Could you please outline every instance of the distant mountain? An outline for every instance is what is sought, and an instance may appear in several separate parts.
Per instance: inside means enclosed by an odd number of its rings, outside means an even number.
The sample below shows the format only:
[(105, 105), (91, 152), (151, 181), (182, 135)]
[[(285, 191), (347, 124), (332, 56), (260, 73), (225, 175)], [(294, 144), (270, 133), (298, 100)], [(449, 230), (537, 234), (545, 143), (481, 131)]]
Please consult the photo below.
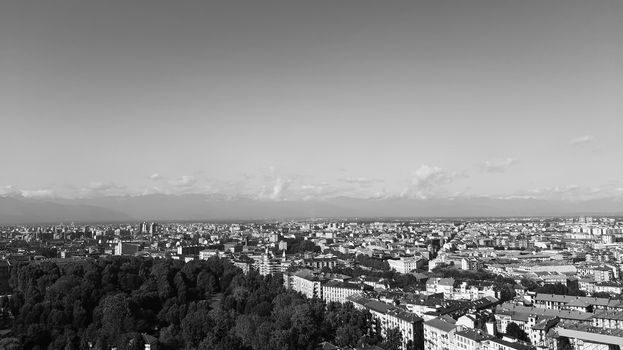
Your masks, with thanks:
[(85, 222), (98, 222), (148, 220), (190, 220), (300, 218), (309, 217), (480, 217), (507, 216), (552, 216), (575, 215), (623, 215), (623, 201), (613, 198), (584, 201), (543, 200), (531, 199), (499, 199), (483, 197), (477, 197), (450, 199), (413, 199), (401, 198), (363, 199), (340, 197), (324, 200), (290, 200), (276, 201), (194, 194), (184, 195), (170, 195), (154, 194), (141, 196), (102, 197), (83, 199), (58, 199), (43, 201), (21, 198), (0, 198), (0, 223), (80, 221)]
[(24, 198), (4, 197), (0, 197), (0, 224), (44, 223), (53, 223), (73, 221), (78, 222), (100, 222), (123, 221), (133, 220), (131, 217), (123, 213), (112, 209), (88, 205), (76, 204), (72, 205)]

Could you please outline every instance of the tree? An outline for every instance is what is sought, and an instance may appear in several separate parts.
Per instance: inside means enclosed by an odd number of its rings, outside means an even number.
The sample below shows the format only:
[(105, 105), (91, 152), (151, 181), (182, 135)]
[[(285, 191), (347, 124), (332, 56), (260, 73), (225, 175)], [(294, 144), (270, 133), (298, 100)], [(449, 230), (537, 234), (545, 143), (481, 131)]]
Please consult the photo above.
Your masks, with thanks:
[(529, 338), (527, 334), (520, 326), (513, 322), (512, 322), (507, 325), (506, 330), (506, 335), (513, 337), (519, 340), (529, 342)]
[(100, 305), (101, 311), (101, 326), (100, 335), (111, 344), (116, 344), (122, 334), (129, 331), (128, 326), (130, 314), (128, 296), (124, 293), (119, 293), (117, 294), (111, 295), (103, 299)]
[(531, 291), (539, 287), (538, 283), (537, 283), (530, 279), (526, 278), (522, 278), (520, 282), (521, 285), (527, 289)]
[[(364, 343), (377, 344), (380, 340), (380, 326), (373, 327), (370, 312), (356, 309), (352, 304), (326, 303), (318, 299), (306, 299), (302, 294), (284, 290), (282, 275), (262, 276), (253, 271), (246, 274), (226, 260), (215, 258), (205, 261), (189, 262), (128, 257), (110, 257), (104, 259), (66, 263), (60, 267), (53, 263), (25, 263), (11, 268), (11, 283), (15, 291), (11, 299), (0, 299), (0, 307), (15, 316), (13, 328), (17, 341), (6, 341), (7, 348), (54, 349), (108, 348), (131, 349), (141, 348), (143, 340), (141, 333), (157, 337), (163, 350), (186, 348), (243, 350), (284, 349), (310, 349), (323, 340), (351, 347)], [(394, 271), (371, 271), (371, 275), (387, 277), (396, 276)], [(398, 342), (391, 332), (385, 342), (391, 347)], [(213, 302), (215, 293), (220, 301)]]
[(604, 292), (596, 292), (592, 294), (592, 297), (599, 298), (609, 298), (611, 297), (610, 293)]
[(402, 350), (402, 334), (399, 328), (391, 328), (386, 331), (385, 338), (381, 345), (385, 350)]

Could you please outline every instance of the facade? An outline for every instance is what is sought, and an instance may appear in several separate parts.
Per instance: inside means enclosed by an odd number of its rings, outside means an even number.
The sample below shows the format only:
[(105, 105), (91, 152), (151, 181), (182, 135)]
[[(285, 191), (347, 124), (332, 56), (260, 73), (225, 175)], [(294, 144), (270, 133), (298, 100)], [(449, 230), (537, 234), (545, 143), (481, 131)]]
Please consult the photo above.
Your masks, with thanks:
[(239, 268), (246, 274), (248, 273), (251, 267), (251, 265), (249, 262), (241, 261), (235, 261), (235, 260), (231, 263), (235, 266)]
[(606, 309), (609, 303), (609, 298), (600, 298), (590, 297), (572, 296), (538, 293), (533, 299), (533, 305), (539, 308), (559, 310), (574, 310), (587, 312), (598, 309)]
[(218, 257), (219, 255), (219, 251), (215, 249), (204, 249), (199, 252), (199, 259), (203, 260), (207, 260), (211, 258), (212, 257)]
[(483, 342), (493, 338), (492, 336), (480, 330), (467, 329), (456, 332), (454, 339), (455, 339), (454, 345), (456, 346), (452, 349), (465, 350), (485, 350)]
[(388, 264), (389, 264), (390, 268), (400, 273), (406, 274), (412, 271), (420, 268), (424, 266), (425, 260), (419, 257), (410, 257), (406, 258), (402, 257), (397, 260), (391, 259), (387, 260)]
[(177, 254), (180, 255), (199, 255), (200, 252), (206, 248), (203, 246), (180, 246), (178, 247), (177, 248)]
[(303, 260), (305, 266), (314, 269), (321, 269), (325, 267), (332, 268), (334, 268), (337, 264), (337, 260), (336, 256), (331, 258), (318, 258), (304, 259), (304, 262)]
[(456, 321), (452, 317), (443, 316), (441, 317), (435, 318), (428, 321), (424, 322), (423, 326), (424, 340), (425, 338), (424, 346), (424, 350), (450, 350), (454, 349), (454, 336), (456, 332), (462, 330), (462, 327), (456, 325)]
[(284, 274), (284, 286), (288, 289), (294, 290), (303, 294), (308, 298), (323, 298), (323, 291), (322, 284), (327, 280), (321, 274), (305, 269), (292, 274)]
[(282, 258), (271, 258), (267, 250), (258, 260), (257, 258), (254, 262), (253, 267), (257, 269), (261, 275), (271, 275), (277, 273), (281, 273), (285, 272), (292, 262), (288, 261), (285, 255), (285, 251), (284, 250)]
[(423, 319), (412, 313), (404, 309), (377, 300), (373, 300), (360, 296), (354, 295), (347, 298), (347, 300), (353, 302), (356, 308), (367, 309), (372, 315), (372, 319), (380, 328), (382, 336), (385, 336), (388, 330), (396, 328), (400, 330), (403, 342), (402, 349), (407, 349), (407, 344), (411, 343), (417, 348), (422, 348), (424, 344), (423, 323)]
[(348, 297), (352, 295), (358, 294), (365, 290), (372, 290), (372, 288), (366, 285), (363, 285), (352, 283), (336, 281), (329, 281), (322, 285), (322, 299), (328, 303), (333, 302), (345, 303)]
[(561, 337), (567, 338), (572, 349), (583, 350), (607, 350), (623, 348), (623, 336), (618, 333), (614, 333), (610, 330), (604, 330), (590, 326), (573, 324), (562, 324), (555, 328), (555, 332), (559, 336), (549, 348), (557, 349), (560, 345)]
[(614, 278), (614, 274), (612, 270), (608, 268), (602, 267), (598, 267), (593, 270), (594, 272), (594, 280), (599, 283), (600, 282), (606, 282), (610, 281)]
[(464, 270), (468, 270), (477, 271), (483, 268), (484, 266), (483, 262), (481, 260), (473, 258), (463, 258), (461, 261), (461, 269)]
[(140, 245), (127, 242), (123, 242), (119, 241), (115, 247), (115, 251), (114, 254), (117, 255), (133, 255), (139, 251), (139, 246)]
[(445, 298), (449, 298), (450, 299), (453, 293), (455, 279), (451, 278), (432, 278), (427, 281), (426, 286), (426, 290), (428, 294), (443, 293)]

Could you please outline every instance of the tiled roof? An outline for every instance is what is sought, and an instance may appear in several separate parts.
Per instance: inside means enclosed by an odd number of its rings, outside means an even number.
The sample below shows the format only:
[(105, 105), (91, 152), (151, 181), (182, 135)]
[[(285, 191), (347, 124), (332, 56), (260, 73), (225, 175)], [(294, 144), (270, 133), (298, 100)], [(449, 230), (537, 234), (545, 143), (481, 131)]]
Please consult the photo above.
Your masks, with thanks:
[(431, 327), (441, 330), (445, 332), (449, 332), (457, 327), (455, 324), (447, 322), (446, 321), (439, 318), (435, 318), (425, 322), (424, 324)]

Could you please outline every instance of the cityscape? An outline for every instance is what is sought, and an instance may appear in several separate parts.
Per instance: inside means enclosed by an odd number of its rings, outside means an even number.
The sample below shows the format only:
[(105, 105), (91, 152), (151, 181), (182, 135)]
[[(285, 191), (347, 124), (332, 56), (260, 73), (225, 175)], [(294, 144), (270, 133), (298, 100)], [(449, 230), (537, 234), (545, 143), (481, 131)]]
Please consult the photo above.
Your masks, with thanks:
[(623, 0), (0, 0), (0, 350), (623, 350), (623, 325)]
[[(23, 346), (48, 343), (54, 347), (99, 347), (104, 340), (121, 348), (155, 348), (200, 347), (347, 349), (507, 349), (614, 349), (623, 344), (623, 283), (620, 276), (623, 256), (623, 218), (608, 217), (524, 218), (487, 219), (369, 220), (328, 220), (198, 223), (151, 222), (78, 225), (73, 223), (42, 226), (4, 226), (0, 231), (2, 239), (1, 266), (3, 346), (9, 346), (12, 333), (24, 328)], [(134, 318), (129, 329), (116, 328), (118, 340), (90, 338), (89, 328), (81, 338), (67, 333), (81, 303), (89, 304), (78, 296), (71, 310), (63, 307), (63, 300), (76, 298), (71, 283), (80, 283), (81, 279), (92, 279), (97, 275), (96, 283), (117, 283), (126, 302), (133, 306), (111, 316)], [(277, 315), (277, 299), (262, 302), (254, 288), (264, 288), (268, 285), (281, 295), (299, 297), (297, 308), (321, 305), (321, 315), (306, 314), (308, 324), (299, 324), (301, 315)], [(172, 305), (148, 299), (146, 282), (155, 277), (159, 285), (152, 285), (156, 299), (166, 292), (180, 305), (193, 299), (198, 303), (175, 321), (165, 314)], [(217, 311), (238, 314), (226, 337), (218, 337), (207, 321), (190, 312), (192, 308), (218, 324)], [(287, 334), (287, 338), (273, 338), (276, 329), (264, 334), (259, 325), (242, 324), (267, 318), (291, 317), (279, 330)], [(104, 309), (109, 298), (103, 298), (86, 320), (105, 326)], [(348, 317), (331, 330), (323, 329), (323, 324), (313, 324), (313, 316), (328, 322), (330, 317)], [(223, 279), (233, 284), (235, 279), (255, 280), (256, 285), (242, 285), (223, 289)], [(168, 277), (153, 275), (153, 269), (162, 263), (174, 269)], [(203, 263), (228, 269), (230, 277), (220, 271), (211, 276)], [(40, 319), (36, 333), (32, 329), (33, 316)], [(144, 275), (145, 264), (152, 265), (152, 275)], [(131, 270), (138, 263), (139, 271)]]

